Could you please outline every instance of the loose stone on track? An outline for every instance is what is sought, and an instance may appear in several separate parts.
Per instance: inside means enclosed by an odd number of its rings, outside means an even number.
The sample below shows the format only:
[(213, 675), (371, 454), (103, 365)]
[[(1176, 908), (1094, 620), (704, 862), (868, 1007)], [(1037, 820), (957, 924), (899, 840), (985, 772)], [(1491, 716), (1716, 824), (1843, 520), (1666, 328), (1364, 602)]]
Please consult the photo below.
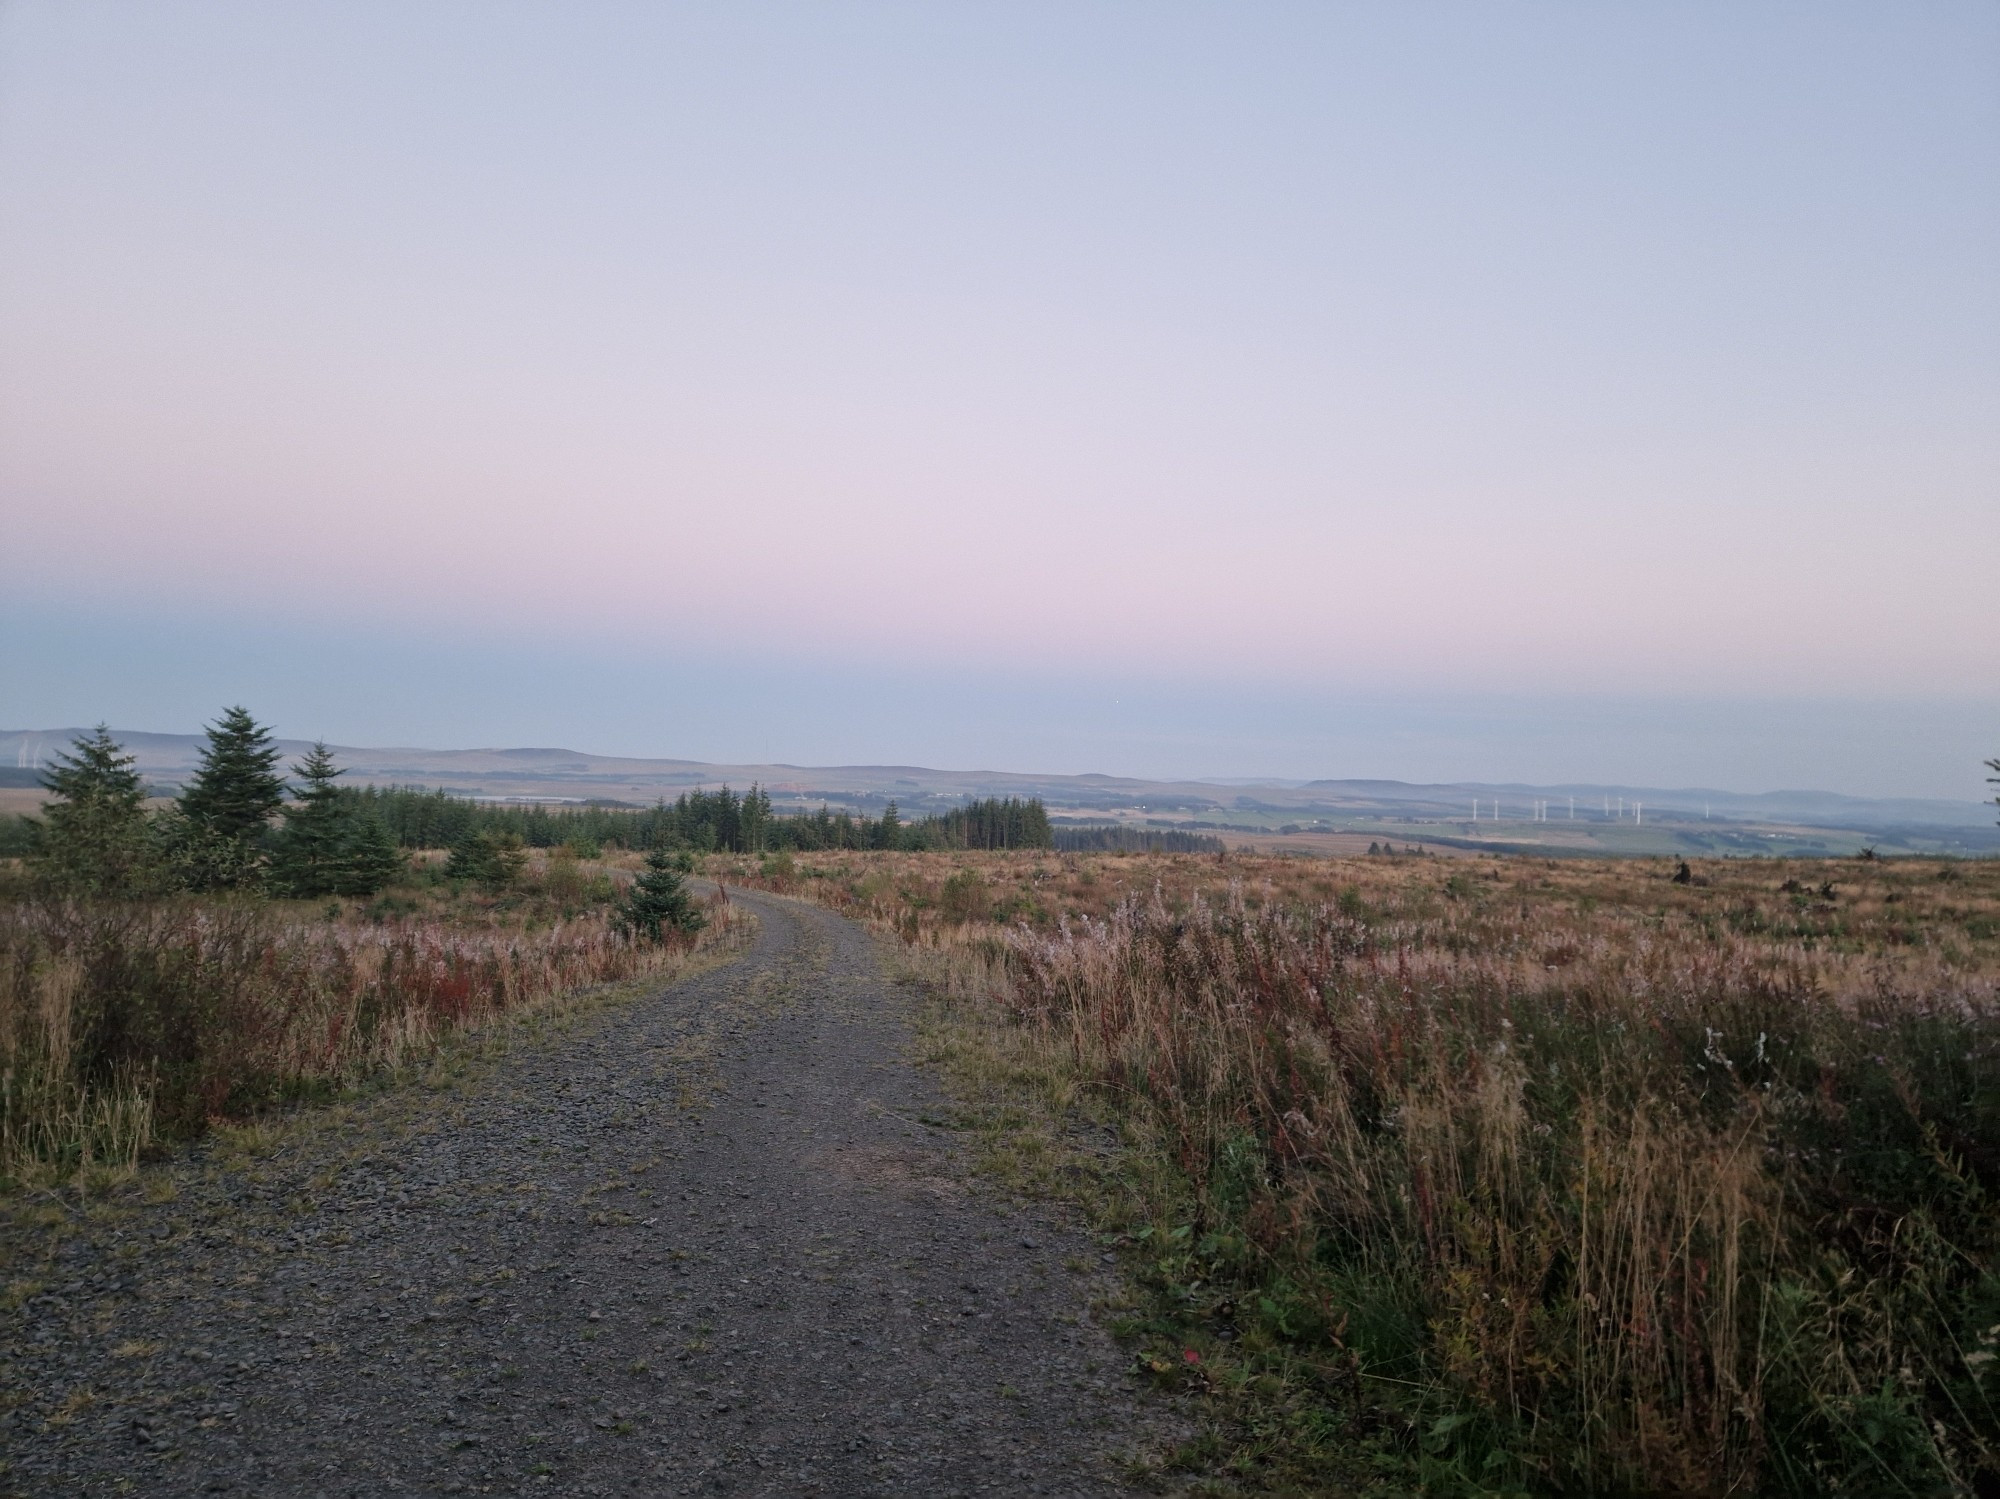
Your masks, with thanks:
[(738, 961), (506, 1053), (464, 1090), (364, 1106), (356, 1124), (307, 1131), (279, 1155), (218, 1174), (184, 1166), (180, 1197), (70, 1238), (51, 1269), (22, 1266), (33, 1236), (15, 1233), (8, 1276), (35, 1274), (44, 1287), (5, 1317), (2, 1491), (40, 1494), (722, 1493), (807, 1495), (1122, 1494), (1118, 1457), (1160, 1444), (1178, 1421), (1129, 1388), (1119, 1351), (1086, 1312), (1096, 1284), (1064, 1267), (1098, 1257), (1075, 1229), (969, 1186), (949, 1134), (924, 1124), (941, 1100), (906, 1058), (908, 994), (884, 979), (872, 942), (839, 917), (791, 902), (743, 895), (762, 921), (754, 946)]

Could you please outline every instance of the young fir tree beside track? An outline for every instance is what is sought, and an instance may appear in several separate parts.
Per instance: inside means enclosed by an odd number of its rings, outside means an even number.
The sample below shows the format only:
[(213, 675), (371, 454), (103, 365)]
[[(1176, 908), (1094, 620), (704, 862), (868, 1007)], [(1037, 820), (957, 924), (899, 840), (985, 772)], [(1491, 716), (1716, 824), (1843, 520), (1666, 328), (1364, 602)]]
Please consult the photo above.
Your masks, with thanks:
[(207, 727), (208, 740), (195, 775), (178, 799), (174, 813), (163, 822), (162, 834), (180, 882), (195, 890), (251, 888), (261, 883), (265, 870), (265, 847), (270, 821), (284, 804), (283, 784), (275, 769), (280, 754), (267, 732), (243, 707), (228, 708), (217, 722)]
[(284, 826), (274, 837), (270, 873), (273, 885), (282, 893), (303, 898), (331, 895), (365, 896), (375, 894), (402, 872), (403, 861), (387, 831), (354, 800), (343, 795), (335, 782), (343, 774), (324, 743), (316, 743), (305, 759), (292, 768), (303, 784), (295, 793), (295, 803), (285, 809)]
[(150, 887), (157, 875), (157, 860), (144, 805), (145, 791), (134, 761), (100, 724), (90, 736), (75, 739), (71, 753), (57, 753), (55, 764), (43, 778), (43, 785), (58, 799), (47, 808), (45, 821), (34, 829), (35, 864), (46, 884), (70, 893), (106, 896), (133, 895)]
[(686, 887), (685, 876), (689, 863), (687, 856), (656, 848), (647, 857), (645, 871), (638, 877), (615, 918), (620, 929), (659, 942), (671, 936), (692, 937), (707, 924)]

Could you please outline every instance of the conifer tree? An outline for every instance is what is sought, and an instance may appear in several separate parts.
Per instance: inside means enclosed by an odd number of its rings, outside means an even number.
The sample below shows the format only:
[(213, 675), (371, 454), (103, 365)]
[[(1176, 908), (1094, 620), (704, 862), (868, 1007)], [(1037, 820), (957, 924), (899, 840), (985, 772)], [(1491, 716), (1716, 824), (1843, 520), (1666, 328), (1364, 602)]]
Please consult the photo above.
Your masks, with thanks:
[(685, 874), (689, 866), (687, 856), (655, 848), (647, 857), (645, 870), (637, 879), (614, 917), (620, 930), (658, 942), (670, 935), (694, 935), (707, 923), (686, 887)]
[(393, 837), (379, 819), (365, 814), (357, 814), (351, 820), (350, 835), (343, 852), (343, 860), (333, 894), (349, 896), (372, 896), (396, 880), (405, 870), (404, 858)]
[(490, 866), (490, 845), (477, 834), (468, 834), (451, 845), (444, 867), (444, 875), (451, 880), (483, 881)]
[(188, 882), (198, 889), (254, 884), (261, 873), (261, 849), (270, 819), (283, 805), (283, 786), (274, 768), (280, 755), (267, 732), (240, 706), (227, 709), (218, 721), (207, 728), (208, 739), (195, 775), (177, 800), (178, 822), (174, 829), (176, 860)]
[(526, 861), (521, 839), (511, 832), (474, 832), (453, 846), (445, 867), (446, 876), (453, 879), (469, 879), (494, 894), (509, 888), (520, 878)]
[(770, 797), (755, 782), (742, 799), (739, 811), (739, 851), (753, 853), (763, 853), (766, 844), (771, 816)]
[(145, 790), (133, 760), (100, 723), (92, 734), (75, 738), (71, 753), (60, 753), (41, 783), (59, 799), (49, 806), (36, 835), (38, 872), (52, 885), (81, 893), (121, 896), (144, 889), (156, 872), (144, 803)]
[(742, 852), (741, 804), (726, 783), (712, 799), (713, 814), (713, 847), (732, 852)]
[(880, 849), (894, 850), (901, 846), (901, 824), (897, 804), (892, 798), (888, 803), (880, 820), (874, 829), (874, 846)]
[(316, 743), (306, 757), (292, 768), (303, 784), (295, 792), (295, 803), (284, 810), (284, 825), (273, 840), (271, 879), (282, 892), (306, 898), (336, 893), (357, 820), (344, 802), (335, 780), (345, 772), (338, 768), (324, 743)]

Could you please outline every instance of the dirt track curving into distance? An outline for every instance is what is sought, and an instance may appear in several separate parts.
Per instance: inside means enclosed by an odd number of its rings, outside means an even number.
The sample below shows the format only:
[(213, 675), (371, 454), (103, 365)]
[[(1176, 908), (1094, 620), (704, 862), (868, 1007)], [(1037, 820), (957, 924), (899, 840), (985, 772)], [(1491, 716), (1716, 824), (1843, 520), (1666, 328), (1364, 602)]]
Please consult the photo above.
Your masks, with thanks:
[(1123, 1493), (1120, 1456), (1159, 1447), (1178, 1420), (1131, 1391), (1120, 1352), (1087, 1313), (1102, 1268), (1093, 1245), (1045, 1211), (1011, 1206), (967, 1183), (932, 1084), (906, 1061), (908, 994), (884, 977), (872, 941), (839, 917), (796, 903), (746, 895), (762, 926), (743, 958), (649, 997), (598, 1011), (557, 1038), (517, 1044), (455, 1092), (397, 1089), (340, 1122), (294, 1132), (279, 1149), (223, 1164), (199, 1151), (177, 1166), (178, 1197), (85, 1224), (48, 1259), (37, 1236), (16, 1231), (6, 1248), (20, 1303), (0, 1327), (5, 1493), (366, 1494), (420, 1493), (890, 1495)]

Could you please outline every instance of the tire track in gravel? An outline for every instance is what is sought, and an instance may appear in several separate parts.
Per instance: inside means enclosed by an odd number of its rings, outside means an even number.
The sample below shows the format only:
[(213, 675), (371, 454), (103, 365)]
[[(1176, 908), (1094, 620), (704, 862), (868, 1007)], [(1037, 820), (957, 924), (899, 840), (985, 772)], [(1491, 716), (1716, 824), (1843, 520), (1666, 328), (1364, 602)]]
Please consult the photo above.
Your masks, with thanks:
[(558, 1040), (512, 1048), (460, 1095), (388, 1102), (228, 1172), (184, 1171), (181, 1196), (72, 1235), (0, 1335), (6, 1490), (19, 1493), (272, 1494), (450, 1493), (896, 1495), (1125, 1493), (1117, 1459), (1183, 1435), (1178, 1416), (1129, 1387), (1121, 1354), (1085, 1311), (1105, 1283), (1064, 1268), (1098, 1256), (1078, 1231), (967, 1186), (950, 1136), (923, 1123), (940, 1098), (905, 1058), (908, 994), (884, 980), (873, 944), (846, 920), (791, 901), (741, 894), (762, 925), (742, 960), (588, 1019)]

